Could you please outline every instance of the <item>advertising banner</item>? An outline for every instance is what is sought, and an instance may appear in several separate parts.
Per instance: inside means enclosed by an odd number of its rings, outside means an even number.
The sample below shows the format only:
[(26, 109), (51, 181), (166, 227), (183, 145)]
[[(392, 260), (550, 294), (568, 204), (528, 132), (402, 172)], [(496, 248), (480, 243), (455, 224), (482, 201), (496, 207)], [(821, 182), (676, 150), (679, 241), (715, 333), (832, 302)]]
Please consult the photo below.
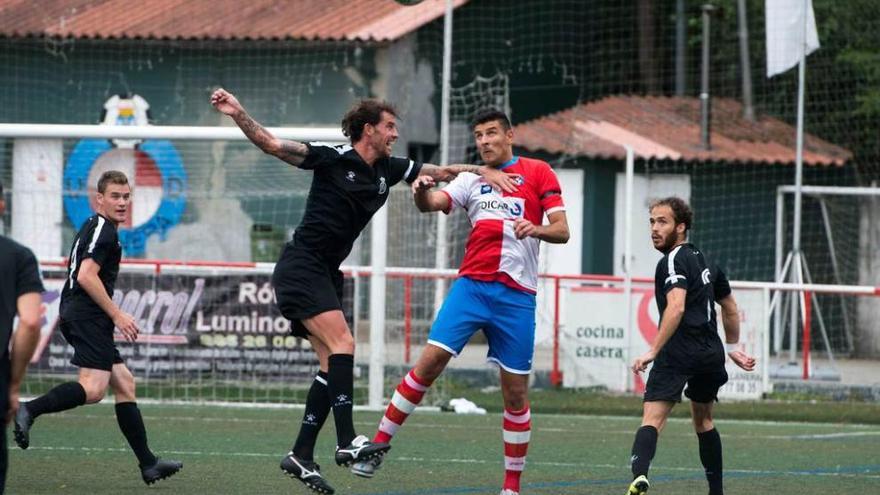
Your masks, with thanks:
[[(185, 374), (238, 379), (240, 375), (267, 378), (311, 377), (317, 369), (317, 361), (308, 341), (290, 335), (290, 322), (280, 314), (275, 304), (269, 274), (227, 275), (189, 275), (122, 272), (119, 276), (112, 300), (139, 323), (140, 335), (135, 343), (127, 343), (116, 332), (117, 346), (128, 367), (140, 377), (159, 377)], [(45, 282), (47, 290), (43, 297), (46, 316), (40, 343), (32, 363), (44, 373), (75, 373), (77, 369), (69, 363), (74, 351), (63, 338), (58, 325), (58, 310), (61, 290), (66, 279), (46, 277)]]
[[(632, 334), (627, 333), (626, 317), (627, 313), (626, 300), (623, 289), (614, 287), (576, 287), (566, 291), (560, 340), (562, 355), (563, 387), (600, 387), (619, 392), (630, 390), (643, 393), (648, 374), (635, 375), (630, 369), (632, 361), (640, 354), (647, 351), (657, 334), (659, 317), (652, 288), (634, 288), (632, 299), (633, 312), (629, 327), (633, 329)], [(764, 353), (767, 319), (763, 292), (754, 290), (733, 290), (740, 312), (741, 327), (740, 342), (744, 350), (759, 360), (754, 372), (745, 372), (727, 359), (726, 366), (730, 381), (720, 390), (720, 398), (760, 398), (767, 388), (765, 377), (767, 364)], [(719, 314), (719, 336), (724, 336)]]

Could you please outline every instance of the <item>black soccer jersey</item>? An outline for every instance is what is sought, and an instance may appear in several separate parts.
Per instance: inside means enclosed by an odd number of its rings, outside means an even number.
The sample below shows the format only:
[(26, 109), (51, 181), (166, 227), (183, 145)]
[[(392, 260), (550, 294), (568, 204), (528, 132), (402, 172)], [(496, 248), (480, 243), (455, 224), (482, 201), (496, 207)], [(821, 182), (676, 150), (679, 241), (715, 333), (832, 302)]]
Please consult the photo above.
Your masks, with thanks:
[(96, 214), (90, 217), (84, 224), (74, 239), (68, 262), (67, 279), (62, 291), (60, 307), (61, 318), (69, 321), (107, 316), (105, 312), (99, 307), (79, 284), (77, 278), (83, 260), (91, 259), (100, 266), (99, 276), (109, 297), (112, 297), (122, 254), (122, 249), (115, 224), (101, 215)]
[(331, 265), (338, 266), (348, 255), (356, 239), (375, 213), (383, 206), (388, 197), (390, 187), (402, 180), (410, 183), (417, 178), (422, 164), (408, 159), (395, 157), (379, 159), (370, 167), (350, 145), (331, 146), (319, 143), (307, 143), (309, 153), (300, 167), (315, 171), (306, 205), (305, 214), (293, 237), (294, 247), (311, 250), (319, 254)]
[(702, 372), (716, 370), (724, 365), (724, 349), (718, 334), (716, 319), (715, 302), (728, 296), (731, 292), (730, 285), (723, 271), (716, 267), (710, 269), (702, 252), (690, 243), (685, 243), (674, 248), (658, 262), (655, 277), (655, 296), (661, 319), (667, 305), (667, 293), (674, 288), (682, 288), (687, 291), (683, 317), (677, 329), (655, 359), (655, 367), (670, 369), (681, 372)]
[[(37, 260), (29, 249), (6, 237), (0, 235), (0, 355), (3, 363), (8, 360), (9, 341), (13, 328), (13, 320), (17, 313), (17, 301), (20, 296), (31, 292), (42, 293), (44, 290), (40, 276)], [(5, 369), (0, 365), (0, 370)]]

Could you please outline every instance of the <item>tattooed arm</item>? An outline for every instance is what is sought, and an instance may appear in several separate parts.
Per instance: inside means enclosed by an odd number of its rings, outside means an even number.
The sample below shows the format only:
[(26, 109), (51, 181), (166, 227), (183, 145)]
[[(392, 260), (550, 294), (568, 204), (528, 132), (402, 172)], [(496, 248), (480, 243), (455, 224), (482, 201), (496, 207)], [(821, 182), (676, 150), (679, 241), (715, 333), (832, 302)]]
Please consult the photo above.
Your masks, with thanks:
[(248, 114), (234, 95), (221, 88), (215, 91), (211, 97), (211, 104), (219, 111), (231, 117), (248, 138), (252, 142), (265, 153), (270, 154), (294, 166), (301, 165), (308, 153), (308, 147), (304, 144), (296, 141), (279, 139), (252, 118)]
[(455, 178), (459, 173), (468, 172), (480, 175), (489, 184), (494, 187), (509, 193), (517, 191), (516, 180), (519, 174), (508, 174), (493, 167), (462, 164), (457, 164), (444, 166), (440, 166), (426, 163), (421, 168), (420, 175), (425, 175), (431, 177), (436, 182), (448, 182)]

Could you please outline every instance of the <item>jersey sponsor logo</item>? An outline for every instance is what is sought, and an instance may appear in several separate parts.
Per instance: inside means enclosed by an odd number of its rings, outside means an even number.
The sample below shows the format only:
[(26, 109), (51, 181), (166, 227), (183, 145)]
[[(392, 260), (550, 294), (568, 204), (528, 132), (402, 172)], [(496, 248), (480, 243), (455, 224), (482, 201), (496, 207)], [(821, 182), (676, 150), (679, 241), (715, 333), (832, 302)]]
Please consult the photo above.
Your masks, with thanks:
[(521, 216), (522, 214), (522, 207), (519, 203), (514, 203), (510, 208), (510, 213), (514, 216)]
[(482, 210), (501, 212), (506, 213), (512, 216), (521, 216), (523, 212), (522, 206), (517, 202), (509, 203), (500, 199), (489, 199), (485, 200), (478, 201), (478, 207)]
[[(119, 234), (120, 241), (128, 255), (139, 255), (145, 252), (147, 240), (151, 235), (158, 234), (163, 238), (181, 219), (186, 203), (187, 177), (180, 155), (169, 140), (124, 140), (84, 139), (78, 141), (69, 155), (64, 173), (64, 206), (68, 217), (76, 229), (80, 228), (95, 211), (94, 199), (97, 181), (102, 173), (109, 170), (119, 170), (126, 174), (133, 189), (130, 219), (120, 225)], [(104, 104), (104, 115), (102, 125), (148, 125), (148, 113), (149, 105), (140, 95), (126, 96), (113, 96)]]
[(355, 182), (355, 172), (353, 171), (348, 171), (346, 174), (345, 178), (349, 181), (351, 182)]
[(386, 193), (387, 191), (387, 185), (385, 177), (380, 177), (379, 180), (379, 186), (378, 193), (381, 195)]
[(488, 194), (492, 192), (492, 188), (491, 186), (487, 184), (482, 184), (480, 190), (480, 194)]
[(710, 272), (708, 268), (707, 268), (702, 271), (701, 276), (702, 281), (704, 285), (706, 285), (710, 283)]

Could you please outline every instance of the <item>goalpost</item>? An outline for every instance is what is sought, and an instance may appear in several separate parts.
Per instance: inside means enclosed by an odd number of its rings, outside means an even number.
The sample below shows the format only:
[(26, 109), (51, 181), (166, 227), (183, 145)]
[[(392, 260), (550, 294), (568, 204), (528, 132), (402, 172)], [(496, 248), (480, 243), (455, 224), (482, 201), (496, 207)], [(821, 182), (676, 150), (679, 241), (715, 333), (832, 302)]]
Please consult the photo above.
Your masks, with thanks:
[[(851, 187), (806, 185), (801, 187), (805, 209), (819, 219), (812, 222), (818, 226), (811, 235), (806, 236), (805, 254), (802, 258), (805, 284), (824, 283), (838, 285), (872, 285), (869, 268), (876, 260), (880, 246), (880, 228), (877, 224), (877, 213), (880, 209), (880, 187)], [(813, 347), (808, 333), (796, 332), (797, 324), (780, 302), (774, 314), (773, 325), (773, 350), (776, 355), (782, 356), (787, 336), (788, 366), (777, 371), (780, 377), (812, 377), (834, 379), (838, 377), (834, 355), (852, 355), (857, 351), (858, 330), (880, 316), (880, 308), (874, 298), (851, 298), (842, 293), (828, 295), (823, 298), (815, 292), (809, 292), (804, 301), (815, 314), (814, 320), (829, 366), (825, 369), (814, 369), (809, 358)], [(794, 185), (778, 186), (776, 196), (775, 263), (775, 279), (782, 280), (789, 269), (793, 269), (790, 256), (784, 257), (786, 246), (786, 229), (791, 227), (786, 221), (786, 199), (797, 191)], [(803, 373), (798, 365), (797, 352), (799, 344), (803, 352)], [(800, 316), (801, 324), (811, 319), (806, 310), (802, 310)], [(785, 299), (785, 308), (791, 308), (793, 295)], [(781, 296), (776, 294), (774, 300)]]

